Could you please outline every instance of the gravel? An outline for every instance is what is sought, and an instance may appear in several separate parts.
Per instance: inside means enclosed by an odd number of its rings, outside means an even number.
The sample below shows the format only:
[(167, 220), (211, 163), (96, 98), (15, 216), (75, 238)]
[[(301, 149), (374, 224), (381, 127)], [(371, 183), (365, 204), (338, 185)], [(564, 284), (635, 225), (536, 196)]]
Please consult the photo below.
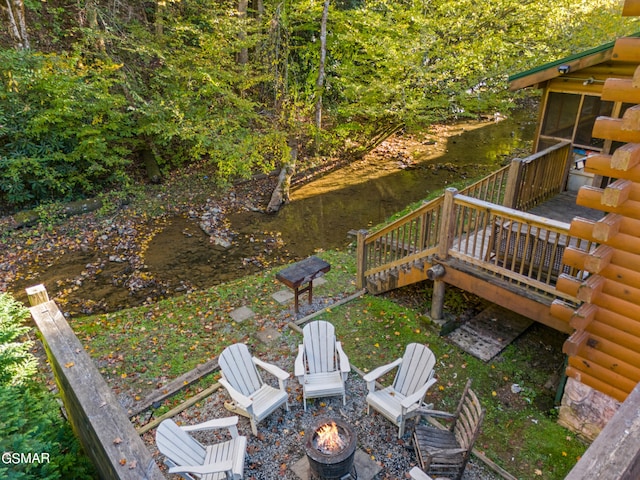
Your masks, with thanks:
[[(279, 409), (258, 425), (258, 437), (252, 435), (249, 420), (241, 415), (238, 426), (239, 433), (248, 437), (247, 455), (245, 462), (245, 478), (249, 480), (269, 480), (273, 479), (298, 480), (297, 476), (290, 468), (305, 455), (303, 447), (305, 439), (304, 432), (313, 425), (319, 416), (336, 416), (349, 423), (356, 432), (358, 448), (367, 453), (383, 469), (376, 475), (375, 480), (407, 479), (409, 470), (416, 465), (415, 453), (409, 443), (413, 425), (412, 421), (407, 422), (406, 433), (402, 439), (397, 439), (397, 427), (375, 412), (366, 415), (366, 385), (360, 376), (353, 372), (348, 377), (346, 405), (342, 405), (341, 396), (309, 400), (305, 413), (302, 404), (302, 389), (295, 378), (290, 379), (287, 386), (289, 393), (289, 411)], [(232, 415), (224, 406), (224, 402), (230, 398), (224, 389), (220, 388), (204, 401), (173, 418), (177, 423), (192, 424)], [(500, 478), (472, 456), (462, 480), (496, 480)], [(194, 432), (195, 437), (204, 444), (216, 443), (221, 438), (219, 432)], [(153, 430), (143, 437), (161, 465), (163, 460), (155, 447)], [(282, 368), (292, 371), (292, 365), (278, 365)]]

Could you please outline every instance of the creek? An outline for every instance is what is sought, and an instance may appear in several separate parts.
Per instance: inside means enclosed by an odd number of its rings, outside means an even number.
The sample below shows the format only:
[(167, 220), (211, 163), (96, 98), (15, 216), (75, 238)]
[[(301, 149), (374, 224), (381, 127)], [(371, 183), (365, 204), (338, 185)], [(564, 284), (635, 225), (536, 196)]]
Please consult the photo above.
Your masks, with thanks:
[(195, 289), (201, 289), (257, 272), (267, 267), (301, 259), (319, 250), (344, 248), (354, 240), (349, 231), (370, 228), (406, 207), (453, 183), (484, 176), (523, 152), (534, 136), (535, 116), (532, 111), (519, 111), (500, 121), (471, 121), (436, 127), (424, 135), (411, 137), (394, 136), (362, 159), (312, 181), (292, 191), (291, 202), (273, 216), (245, 209), (230, 213), (225, 220), (234, 238), (229, 249), (214, 245), (199, 226), (199, 218), (187, 215), (169, 217), (150, 237), (144, 253), (142, 273), (124, 259), (108, 256), (96, 246), (66, 253), (48, 261), (29, 284), (18, 282), (11, 289), (20, 299), (24, 287), (34, 283), (44, 283), (53, 297), (72, 286), (72, 292), (63, 307), (72, 315), (118, 310)]

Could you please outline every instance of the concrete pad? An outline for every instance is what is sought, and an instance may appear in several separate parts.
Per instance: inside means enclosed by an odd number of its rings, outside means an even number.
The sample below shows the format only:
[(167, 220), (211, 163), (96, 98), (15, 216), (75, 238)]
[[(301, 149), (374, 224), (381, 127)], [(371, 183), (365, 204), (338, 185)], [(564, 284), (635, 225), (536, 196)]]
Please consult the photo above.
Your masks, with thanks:
[(250, 308), (246, 306), (242, 306), (234, 310), (229, 314), (235, 322), (240, 323), (248, 319), (253, 317), (255, 314)]
[[(372, 460), (370, 456), (360, 449), (357, 449), (355, 453), (354, 462), (358, 480), (371, 480), (383, 469), (376, 462)], [(302, 480), (310, 480), (311, 478), (309, 464), (306, 455), (294, 464), (290, 469)]]
[(272, 298), (278, 302), (278, 303), (283, 304), (288, 302), (294, 299), (294, 294), (292, 291), (288, 290), (281, 290), (272, 294)]
[(276, 328), (268, 327), (263, 330), (258, 332), (256, 336), (258, 340), (267, 345), (278, 339), (282, 335)]

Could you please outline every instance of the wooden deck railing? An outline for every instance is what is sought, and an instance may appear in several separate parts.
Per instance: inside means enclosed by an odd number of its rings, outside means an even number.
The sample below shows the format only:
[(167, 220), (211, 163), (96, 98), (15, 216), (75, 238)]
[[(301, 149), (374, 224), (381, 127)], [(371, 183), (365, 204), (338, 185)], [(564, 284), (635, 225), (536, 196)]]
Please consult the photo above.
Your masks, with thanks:
[[(358, 235), (358, 287), (363, 288), (366, 278), (430, 257), (439, 251), (443, 196), (427, 203), (374, 233), (360, 231)], [(491, 207), (507, 206), (522, 209), (529, 208), (563, 190), (566, 183), (571, 146), (570, 142), (563, 142), (524, 159), (516, 159), (506, 166), (477, 182), (461, 190), (459, 194), (484, 202)], [(481, 256), (473, 261), (489, 265), (490, 269), (496, 269), (510, 278), (517, 276), (523, 280), (532, 275), (534, 280), (550, 289), (549, 284), (557, 277), (551, 268), (546, 272), (542, 269), (528, 269), (525, 263), (516, 260), (536, 251), (555, 266), (563, 254), (557, 246), (555, 250), (547, 245), (553, 238), (558, 237), (558, 233), (548, 229), (550, 237), (546, 242), (521, 232), (503, 237), (497, 247), (504, 245), (505, 250), (504, 259), (497, 255), (485, 258)], [(485, 220), (480, 216), (486, 216), (487, 212), (477, 212), (461, 219), (465, 228), (457, 233), (470, 238), (472, 231), (478, 234), (477, 227)], [(494, 214), (486, 228), (488, 233), (495, 230), (497, 225), (510, 224), (515, 227), (521, 221), (500, 218)], [(474, 249), (487, 249), (491, 238), (473, 238)], [(496, 235), (507, 235), (507, 231), (495, 231)]]
[(499, 203), (505, 206), (525, 211), (565, 190), (571, 163), (570, 156), (572, 147), (570, 142), (564, 141), (523, 159), (514, 159), (511, 163), (505, 201)]
[[(557, 279), (563, 273), (578, 277), (586, 274), (562, 263), (562, 258), (565, 248), (569, 246), (579, 250), (589, 251), (593, 247), (592, 243), (569, 235), (569, 224), (494, 204), (457, 193), (453, 188), (449, 192), (453, 204), (452, 217), (441, 222), (452, 222), (447, 251), (449, 256), (482, 270), (494, 273), (497, 277), (525, 288), (546, 292), (575, 302), (574, 298), (556, 291), (554, 286)], [(445, 195), (445, 201), (449, 195)]]

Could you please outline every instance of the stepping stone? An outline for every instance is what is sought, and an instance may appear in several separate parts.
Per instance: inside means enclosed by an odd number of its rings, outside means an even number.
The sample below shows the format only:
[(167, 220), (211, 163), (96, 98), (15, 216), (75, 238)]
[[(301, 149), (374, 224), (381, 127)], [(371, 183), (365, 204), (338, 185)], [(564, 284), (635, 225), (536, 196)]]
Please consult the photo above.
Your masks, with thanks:
[(272, 299), (273, 297), (278, 303), (283, 304), (288, 302), (294, 298), (294, 294), (292, 291), (288, 290), (281, 290), (272, 294)]
[(253, 317), (255, 314), (249, 307), (243, 306), (234, 310), (229, 314), (235, 322), (240, 323), (248, 319)]
[(450, 340), (468, 353), (486, 362), (498, 354), (528, 328), (532, 325), (533, 321), (516, 313), (496, 305), (492, 305), (448, 335)]
[(256, 335), (259, 341), (267, 345), (278, 339), (282, 334), (276, 329), (272, 327), (268, 327), (263, 330), (259, 331)]
[(316, 287), (318, 287), (327, 283), (327, 280), (323, 277), (318, 277), (312, 280), (313, 285), (314, 289)]
[[(355, 453), (354, 462), (358, 480), (371, 480), (383, 469), (375, 461), (371, 460), (370, 456), (360, 449), (357, 449)], [(310, 480), (311, 478), (309, 464), (306, 455), (305, 455), (294, 464), (291, 469), (300, 480)]]

